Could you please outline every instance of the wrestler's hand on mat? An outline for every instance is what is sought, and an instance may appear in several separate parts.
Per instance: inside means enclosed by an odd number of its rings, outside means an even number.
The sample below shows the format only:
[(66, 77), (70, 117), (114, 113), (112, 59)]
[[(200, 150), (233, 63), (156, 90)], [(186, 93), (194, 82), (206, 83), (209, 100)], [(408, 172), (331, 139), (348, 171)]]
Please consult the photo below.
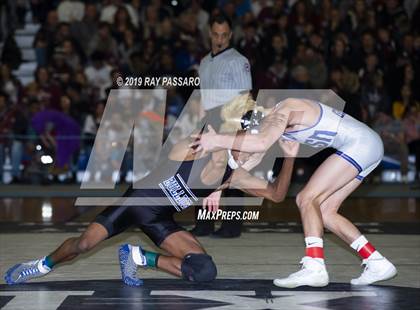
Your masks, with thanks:
[(221, 149), (216, 146), (214, 142), (215, 142), (218, 136), (217, 132), (213, 129), (211, 125), (208, 125), (208, 132), (200, 134), (192, 134), (191, 137), (196, 139), (195, 141), (190, 144), (189, 145), (190, 148), (196, 148), (194, 149), (193, 154), (201, 152), (209, 152), (216, 151)]
[(207, 206), (207, 210), (210, 212), (216, 212), (219, 208), (222, 191), (220, 190), (213, 192), (207, 197), (203, 199), (203, 208), (204, 210)]
[(299, 149), (300, 144), (298, 142), (289, 140), (279, 139), (279, 144), (284, 153), (284, 157), (290, 157), (294, 158), (297, 156)]

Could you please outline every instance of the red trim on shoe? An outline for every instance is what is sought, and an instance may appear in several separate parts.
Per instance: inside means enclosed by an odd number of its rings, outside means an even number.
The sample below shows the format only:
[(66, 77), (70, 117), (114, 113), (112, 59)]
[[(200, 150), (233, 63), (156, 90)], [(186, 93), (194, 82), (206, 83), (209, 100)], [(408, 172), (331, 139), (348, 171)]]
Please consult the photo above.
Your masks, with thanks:
[(312, 257), (313, 258), (320, 258), (324, 259), (324, 252), (322, 247), (309, 247), (311, 248), (306, 248), (306, 256)]

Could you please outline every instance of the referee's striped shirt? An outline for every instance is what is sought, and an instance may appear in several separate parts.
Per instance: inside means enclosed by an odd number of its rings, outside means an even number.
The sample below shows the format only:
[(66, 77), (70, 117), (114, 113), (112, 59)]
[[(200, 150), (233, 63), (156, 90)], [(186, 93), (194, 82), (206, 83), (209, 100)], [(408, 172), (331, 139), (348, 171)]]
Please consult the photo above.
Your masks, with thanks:
[(204, 57), (201, 61), (199, 69), (200, 84), (203, 106), (205, 110), (208, 110), (223, 105), (241, 93), (252, 89), (252, 81), (249, 61), (234, 48), (229, 47), (215, 55), (209, 54)]

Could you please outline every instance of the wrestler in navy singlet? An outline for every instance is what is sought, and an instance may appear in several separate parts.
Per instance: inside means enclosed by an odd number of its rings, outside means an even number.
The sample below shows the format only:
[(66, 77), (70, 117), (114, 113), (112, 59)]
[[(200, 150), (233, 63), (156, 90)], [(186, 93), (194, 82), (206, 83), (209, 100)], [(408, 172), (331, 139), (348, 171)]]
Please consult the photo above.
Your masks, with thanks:
[[(94, 221), (104, 226), (108, 232), (108, 238), (120, 233), (131, 226), (135, 226), (141, 229), (158, 247), (168, 235), (184, 229), (174, 221), (173, 216), (175, 212), (179, 212), (197, 202), (199, 197), (206, 197), (212, 193), (217, 186), (207, 185), (203, 184), (201, 177), (201, 172), (210, 160), (212, 156), (207, 156), (199, 159), (187, 161), (161, 160), (158, 165), (159, 168), (153, 171), (143, 179), (136, 183), (135, 188), (131, 187), (125, 192), (124, 197), (146, 198), (152, 204), (145, 206), (136, 206), (128, 205), (107, 207), (104, 211), (99, 214)], [(228, 165), (220, 184), (222, 184), (229, 178), (233, 170)], [(157, 203), (153, 203), (154, 198), (167, 199), (167, 204)], [(188, 185), (193, 183), (195, 188), (192, 188)], [(148, 188), (151, 184), (156, 185), (152, 188)]]

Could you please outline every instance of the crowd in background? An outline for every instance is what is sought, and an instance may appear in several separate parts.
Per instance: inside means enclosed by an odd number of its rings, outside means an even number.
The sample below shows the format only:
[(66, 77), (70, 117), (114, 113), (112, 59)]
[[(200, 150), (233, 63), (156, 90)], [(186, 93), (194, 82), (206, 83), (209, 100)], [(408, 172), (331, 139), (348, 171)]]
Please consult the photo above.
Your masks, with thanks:
[[(210, 16), (222, 11), (233, 20), (233, 34), (232, 43), (250, 62), (255, 94), (260, 89), (332, 89), (346, 101), (345, 112), (365, 122), (380, 133), (384, 141), (386, 154), (394, 156), (401, 162), (401, 172), (404, 177), (408, 172), (408, 154), (419, 154), (420, 92), (420, 1), (376, 0), (259, 0), (211, 1), (189, 0), (182, 1), (138, 0), (127, 1), (117, 0), (94, 1), (24, 0), (9, 2), (7, 22), (2, 24), (3, 47), (0, 72), (0, 165), (4, 164), (6, 148), (11, 159), (10, 165), (14, 182), (40, 180), (45, 173), (40, 162), (42, 154), (49, 150), (54, 154), (54, 165), (46, 173), (53, 176), (85, 167), (86, 155), (90, 150), (103, 113), (109, 91), (117, 87), (116, 80), (119, 76), (127, 77), (196, 76), (200, 59), (210, 51), (208, 21)], [(24, 27), (27, 11), (31, 11), (33, 22), (42, 24), (33, 41), (37, 65), (33, 82), (23, 86), (11, 72), (19, 67), (22, 57), (14, 39), (14, 30)], [(166, 120), (157, 120), (165, 123), (167, 132), (173, 122), (167, 120), (178, 116), (192, 91), (192, 86), (168, 89)], [(145, 124), (144, 131), (153, 130), (153, 126)], [(197, 108), (187, 117), (196, 118)], [(188, 120), (183, 122), (187, 128), (178, 130), (188, 130)]]

